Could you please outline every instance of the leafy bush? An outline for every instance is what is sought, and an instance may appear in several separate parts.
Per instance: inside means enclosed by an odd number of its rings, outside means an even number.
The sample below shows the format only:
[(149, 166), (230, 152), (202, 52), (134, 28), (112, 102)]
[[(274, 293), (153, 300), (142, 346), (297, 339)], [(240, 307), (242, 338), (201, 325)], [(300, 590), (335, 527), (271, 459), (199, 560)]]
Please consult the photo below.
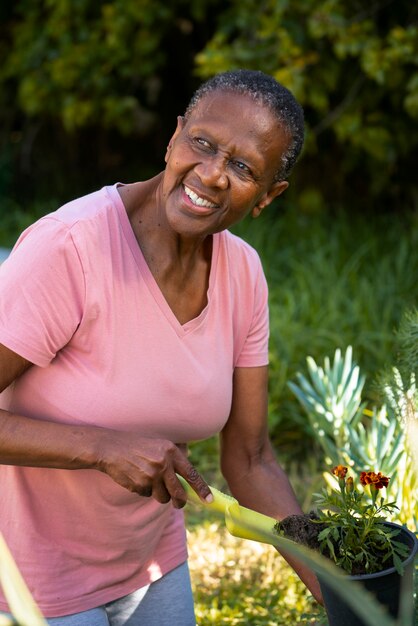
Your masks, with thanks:
[(23, 199), (49, 191), (61, 199), (80, 194), (115, 179), (128, 180), (149, 169), (154, 173), (161, 168), (165, 143), (174, 129), (174, 124), (201, 78), (235, 67), (255, 68), (271, 74), (292, 90), (305, 108), (308, 129), (306, 147), (290, 192), (304, 212), (317, 213), (327, 208), (343, 207), (346, 212), (406, 211), (416, 203), (416, 181), (413, 156), (417, 146), (416, 133), (411, 132), (418, 117), (417, 31), (415, 6), (407, 0), (378, 1), (367, 6), (360, 0), (317, 0), (290, 2), (286, 0), (249, 0), (227, 3), (216, 0), (171, 1), (113, 0), (100, 4), (91, 0), (65, 1), (29, 0), (3, 3), (0, 9), (0, 118), (1, 124), (0, 189), (5, 172), (11, 175), (10, 196)]
[[(3, 87), (3, 99), (14, 97), (21, 112), (30, 118), (39, 119), (57, 118), (68, 131), (98, 123), (104, 128), (118, 129), (121, 133), (142, 132), (154, 125), (155, 113), (152, 108), (163, 84), (158, 74), (168, 62), (171, 51), (163, 45), (169, 33), (180, 41), (185, 29), (198, 25), (206, 16), (207, 9), (199, 3), (193, 3), (185, 9), (185, 4), (182, 0), (169, 3), (143, 0), (115, 0), (104, 3), (97, 3), (91, 0), (81, 0), (77, 2), (26, 0), (9, 9), (8, 21), (3, 21), (4, 42), (2, 46), (4, 62), (0, 71), (0, 83)], [(11, 112), (5, 110), (1, 113), (9, 119)]]
[(413, 206), (416, 187), (413, 170), (413, 153), (417, 144), (410, 132), (418, 117), (417, 29), (416, 14), (408, 0), (393, 2), (376, 2), (366, 6), (361, 0), (318, 0), (291, 2), (284, 0), (268, 0), (261, 4), (255, 0), (234, 3), (223, 12), (217, 29), (211, 40), (196, 58), (199, 76), (205, 77), (230, 68), (243, 66), (266, 71), (274, 76), (294, 93), (304, 107), (308, 124), (308, 136), (302, 167), (298, 169), (298, 180), (303, 180), (303, 195), (298, 197), (306, 211), (320, 211), (322, 206), (344, 206), (350, 213), (354, 210), (375, 211), (395, 206), (400, 210)]

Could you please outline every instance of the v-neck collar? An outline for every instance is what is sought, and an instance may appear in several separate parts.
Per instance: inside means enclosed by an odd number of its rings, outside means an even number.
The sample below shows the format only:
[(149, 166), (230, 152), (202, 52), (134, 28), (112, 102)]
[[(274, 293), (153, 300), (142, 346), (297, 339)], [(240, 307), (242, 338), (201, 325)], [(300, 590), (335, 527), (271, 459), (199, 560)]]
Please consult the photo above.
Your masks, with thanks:
[(113, 203), (116, 208), (123, 233), (141, 274), (153, 298), (168, 321), (179, 336), (181, 337), (186, 335), (198, 328), (203, 322), (207, 315), (210, 302), (216, 280), (221, 233), (215, 233), (212, 237), (212, 255), (207, 294), (207, 304), (198, 316), (182, 325), (173, 312), (158, 285), (148, 265), (137, 240), (121, 197), (117, 189), (119, 186), (123, 186), (123, 183), (117, 183), (105, 188)]

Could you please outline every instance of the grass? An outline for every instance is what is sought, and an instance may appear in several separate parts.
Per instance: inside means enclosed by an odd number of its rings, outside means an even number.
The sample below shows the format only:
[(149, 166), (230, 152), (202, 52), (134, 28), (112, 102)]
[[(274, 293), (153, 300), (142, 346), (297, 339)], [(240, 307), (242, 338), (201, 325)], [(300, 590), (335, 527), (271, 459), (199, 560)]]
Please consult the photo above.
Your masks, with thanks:
[(200, 626), (243, 625), (264, 626), (288, 626), (292, 624), (306, 624), (320, 626), (326, 626), (327, 622), (323, 609), (315, 602), (297, 576), (273, 547), (232, 537), (218, 521), (202, 521), (196, 524), (196, 520), (188, 529), (189, 559), (194, 594), (197, 623)]

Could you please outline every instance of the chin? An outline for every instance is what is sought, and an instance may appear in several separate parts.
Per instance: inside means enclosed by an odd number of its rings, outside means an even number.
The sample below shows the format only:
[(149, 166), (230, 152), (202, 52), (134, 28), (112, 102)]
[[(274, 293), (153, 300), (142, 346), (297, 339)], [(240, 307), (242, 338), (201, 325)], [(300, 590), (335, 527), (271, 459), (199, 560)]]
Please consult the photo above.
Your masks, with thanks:
[(212, 221), (209, 221), (208, 217), (195, 217), (178, 214), (175, 216), (168, 216), (169, 227), (176, 233), (181, 236), (189, 238), (193, 237), (200, 238), (207, 236), (224, 229)]

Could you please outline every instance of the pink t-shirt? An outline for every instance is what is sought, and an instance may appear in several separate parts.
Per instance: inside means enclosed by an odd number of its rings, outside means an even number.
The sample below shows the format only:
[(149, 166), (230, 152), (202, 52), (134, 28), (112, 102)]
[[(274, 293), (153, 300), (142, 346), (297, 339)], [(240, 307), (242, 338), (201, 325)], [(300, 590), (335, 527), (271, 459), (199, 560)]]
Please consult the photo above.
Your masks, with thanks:
[[(260, 366), (268, 363), (268, 324), (267, 287), (258, 255), (249, 245), (227, 231), (214, 235), (207, 305), (198, 317), (181, 326), (166, 302), (143, 257), (115, 184), (69, 203), (34, 224), (22, 234), (9, 258), (0, 266), (0, 342), (35, 364), (0, 395), (0, 406), (15, 413), (68, 424), (92, 425), (137, 432), (144, 436), (166, 438), (177, 443), (203, 439), (220, 431), (227, 421), (231, 406), (233, 369), (237, 367)], [(44, 616), (60, 616), (95, 607), (124, 595), (151, 582), (186, 560), (187, 556), (182, 512), (127, 491), (101, 472), (4, 466), (0, 466), (0, 528)], [(8, 610), (3, 600), (0, 609)]]

